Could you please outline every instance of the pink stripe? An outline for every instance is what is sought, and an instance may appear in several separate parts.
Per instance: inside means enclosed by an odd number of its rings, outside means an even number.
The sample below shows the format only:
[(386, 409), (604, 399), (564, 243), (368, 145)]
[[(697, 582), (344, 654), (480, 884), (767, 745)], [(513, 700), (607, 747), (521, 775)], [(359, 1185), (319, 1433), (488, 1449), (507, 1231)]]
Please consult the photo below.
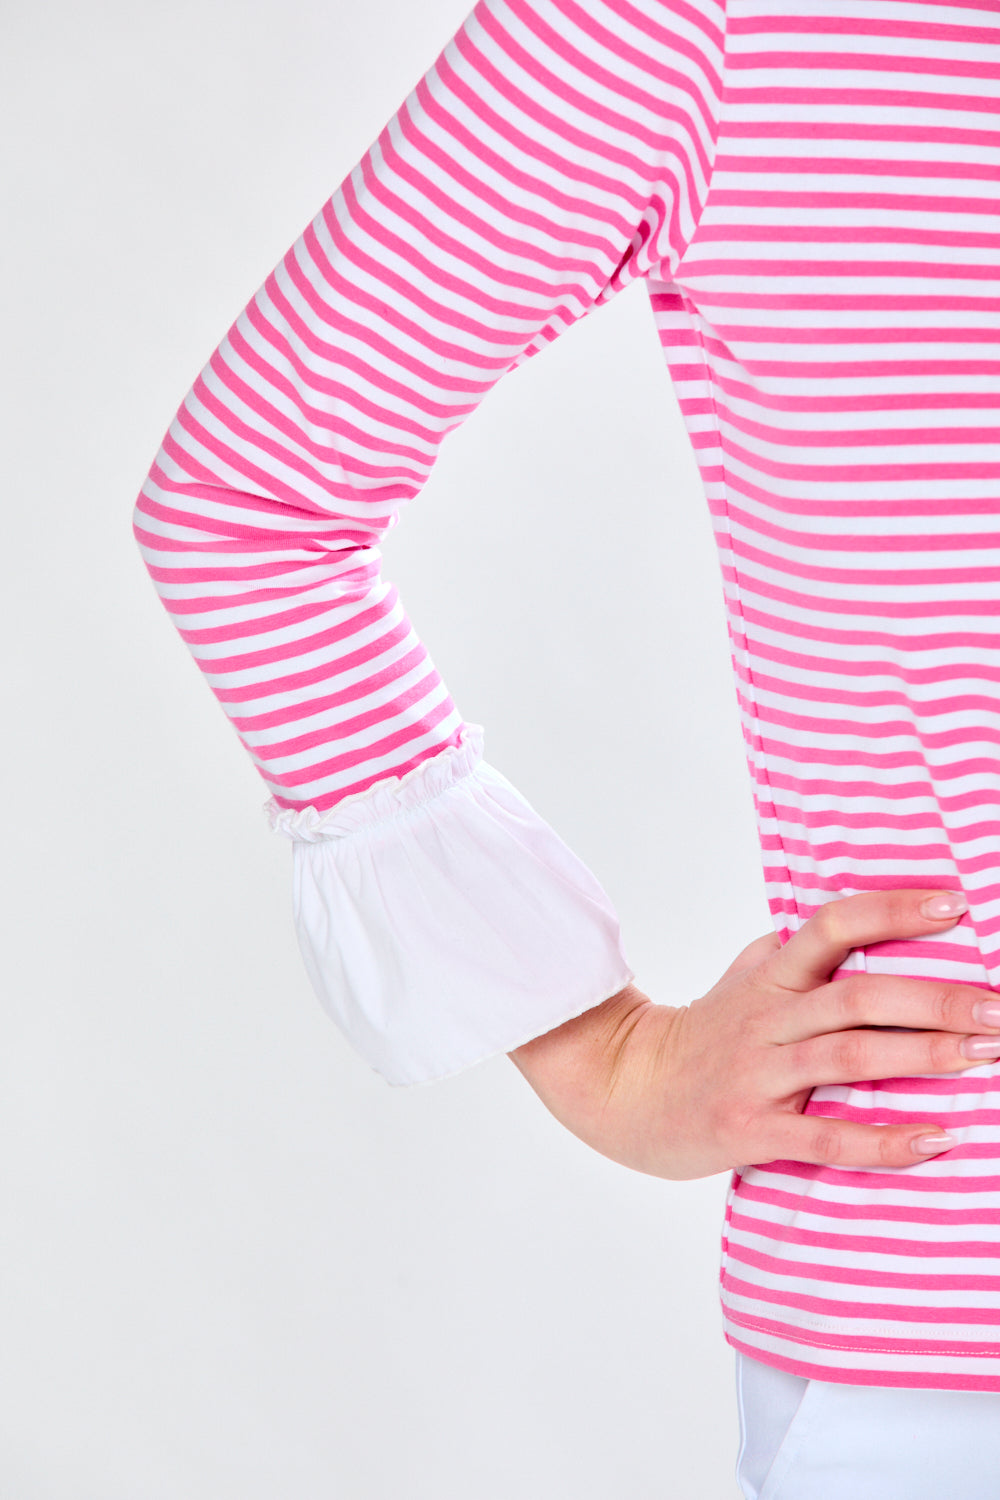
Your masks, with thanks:
[[(998, 39), (994, 30), (988, 27), (944, 24), (937, 22), (920, 22), (910, 17), (900, 22), (882, 17), (859, 15), (852, 22), (852, 33), (859, 37), (893, 37), (909, 41), (925, 40), (935, 45), (945, 42), (962, 42), (975, 45), (998, 46)], [(840, 16), (815, 14), (797, 15), (787, 13), (779, 15), (762, 14), (730, 17), (728, 29), (732, 36), (766, 35), (775, 32), (785, 35), (799, 34), (812, 36), (831, 35), (841, 37), (846, 29)], [(982, 8), (973, 0), (969, 0), (970, 8)], [(949, 10), (956, 8), (947, 0)], [(756, 53), (757, 59), (768, 54)]]
[[(335, 692), (299, 701), (287, 708), (251, 715), (231, 715), (234, 726), (243, 734), (257, 734), (344, 707), (390, 686), (393, 682), (415, 670), (426, 658), (426, 650), (420, 642), (396, 661), (380, 667), (365, 679)], [(405, 640), (411, 633), (408, 622), (403, 621), (397, 627), (366, 647), (337, 660), (337, 675), (351, 671), (367, 662), (377, 662), (392, 646)]]
[[(909, 1223), (915, 1227), (921, 1224), (950, 1225), (983, 1224), (996, 1219), (996, 1210), (964, 1209), (953, 1206), (900, 1205), (884, 1201), (879, 1197), (873, 1202), (844, 1202), (819, 1196), (814, 1190), (807, 1193), (794, 1193), (745, 1181), (741, 1184), (740, 1197), (746, 1203), (765, 1203), (788, 1211), (830, 1218), (877, 1220), (885, 1222)], [(937, 1284), (937, 1275), (929, 1278), (932, 1284)], [(891, 1273), (871, 1273), (881, 1275)]]
[[(750, 1298), (766, 1304), (804, 1311), (817, 1318), (888, 1319), (898, 1322), (905, 1320), (915, 1324), (967, 1324), (973, 1326), (996, 1326), (995, 1310), (988, 1308), (957, 1306), (934, 1306), (916, 1302), (906, 1303), (820, 1297), (783, 1288), (779, 1291), (734, 1277), (727, 1269), (723, 1282), (724, 1290), (733, 1296)], [(837, 1281), (836, 1268), (813, 1268), (802, 1267), (802, 1274), (829, 1281)], [(995, 1294), (1000, 1291), (1000, 1277), (983, 1277), (979, 1286), (970, 1289)], [(909, 1289), (915, 1292), (923, 1289), (941, 1292), (944, 1288), (929, 1278), (917, 1278), (918, 1284)]]
[[(453, 706), (447, 702), (428, 712), (416, 723), (378, 741), (363, 749), (333, 757), (310, 768), (309, 772), (279, 774), (271, 772), (280, 789), (273, 794), (280, 807), (299, 807), (299, 803), (287, 800), (280, 788), (301, 785), (308, 780), (334, 777), (377, 756), (394, 755), (392, 775), (402, 776), (447, 746), (459, 743), (460, 728), (432, 750), (405, 757), (403, 752), (417, 739), (424, 737), (453, 711)], [(335, 805), (344, 798), (365, 790), (391, 773), (383, 769), (368, 773), (334, 792), (317, 794), (308, 804), (321, 812)]]
[[(434, 668), (408, 688), (399, 690), (392, 701), (342, 719), (339, 724), (339, 733), (343, 738), (392, 721), (403, 710), (412, 709), (423, 703), (442, 681)], [(329, 744), (329, 729), (324, 727), (284, 739), (254, 747), (256, 753), (269, 760), (278, 760)]]
[[(1000, 1344), (950, 1338), (946, 1341), (915, 1338), (910, 1339), (865, 1335), (854, 1336), (823, 1331), (810, 1337), (800, 1327), (796, 1336), (801, 1342), (838, 1350), (863, 1352), (874, 1347), (881, 1353), (933, 1353), (946, 1349), (956, 1355), (1000, 1358)], [(736, 1322), (778, 1335), (788, 1334), (789, 1325), (776, 1320), (758, 1317), (746, 1319), (727, 1308), (727, 1316)]]
[[(778, 1161), (754, 1168), (755, 1172), (783, 1178), (789, 1178), (871, 1194), (898, 1192), (925, 1195), (941, 1194), (941, 1182), (937, 1176), (922, 1175), (917, 1171), (897, 1172), (857, 1171), (847, 1168), (833, 1168), (786, 1161)], [(949, 1180), (945, 1202), (951, 1194), (962, 1192), (1000, 1193), (1000, 1173), (973, 1177), (953, 1176)]]
[(955, 1259), (980, 1258), (995, 1259), (1000, 1249), (1000, 1240), (966, 1241), (955, 1238), (947, 1242), (925, 1241), (872, 1234), (854, 1235), (807, 1229), (797, 1226), (757, 1220), (734, 1210), (731, 1223), (731, 1233), (739, 1231), (753, 1234), (762, 1233), (779, 1245), (799, 1245), (822, 1249), (832, 1249), (840, 1253), (856, 1250), (868, 1254), (895, 1255), (903, 1257), (950, 1258)]

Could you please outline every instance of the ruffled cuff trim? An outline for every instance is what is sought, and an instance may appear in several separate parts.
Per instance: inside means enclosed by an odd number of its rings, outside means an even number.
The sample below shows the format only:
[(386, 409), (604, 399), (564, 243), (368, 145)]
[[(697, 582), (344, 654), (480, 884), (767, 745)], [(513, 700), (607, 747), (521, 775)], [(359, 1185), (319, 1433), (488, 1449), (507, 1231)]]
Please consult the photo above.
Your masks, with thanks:
[(482, 725), (466, 723), (462, 728), (459, 745), (447, 747), (403, 775), (386, 777), (363, 791), (348, 796), (323, 814), (312, 806), (301, 809), (282, 809), (273, 797), (263, 807), (273, 831), (294, 840), (312, 843), (342, 838), (393, 819), (428, 802), (473, 773), (482, 760), (484, 749), (484, 730)]

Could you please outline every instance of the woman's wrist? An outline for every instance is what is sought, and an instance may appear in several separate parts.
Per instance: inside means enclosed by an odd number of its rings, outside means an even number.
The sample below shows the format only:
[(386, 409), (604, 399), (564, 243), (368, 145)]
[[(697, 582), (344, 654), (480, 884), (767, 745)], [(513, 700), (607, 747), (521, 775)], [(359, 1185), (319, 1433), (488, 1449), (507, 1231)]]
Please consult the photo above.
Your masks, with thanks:
[[(630, 1038), (649, 1011), (662, 1011), (632, 982), (615, 995), (551, 1031), (529, 1041), (508, 1054), (551, 1114), (594, 1150), (626, 1164), (629, 1107), (623, 1098), (623, 1061)], [(626, 1104), (622, 1119), (615, 1105)]]

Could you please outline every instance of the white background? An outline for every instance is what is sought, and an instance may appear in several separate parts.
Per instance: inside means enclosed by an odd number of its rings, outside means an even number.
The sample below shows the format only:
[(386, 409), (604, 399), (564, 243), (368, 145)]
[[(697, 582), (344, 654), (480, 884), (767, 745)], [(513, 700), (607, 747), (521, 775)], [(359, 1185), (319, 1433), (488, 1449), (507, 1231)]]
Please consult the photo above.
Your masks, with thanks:
[[(297, 953), (290, 917), (290, 845), (270, 833), (261, 812), (266, 790), (162, 610), (130, 534), (131, 506), (172, 414), (226, 328), (439, 51), (466, 12), (463, 0), (188, 0), (170, 3), (6, 5), (0, 26), (5, 273), (3, 431), (6, 782), (3, 1027), (0, 1042), (0, 1495), (7, 1500), (733, 1500), (737, 1420), (716, 1298), (724, 1177), (678, 1185), (632, 1174), (591, 1152), (552, 1120), (504, 1056), (435, 1086), (392, 1090), (353, 1055), (319, 1007)], [(465, 718), (486, 725), (486, 754), (588, 863), (616, 902), (637, 982), (659, 1002), (680, 1003), (707, 989), (749, 939), (769, 929), (708, 515), (641, 287), (633, 288), (507, 379), (449, 443), (428, 487), (384, 546), (385, 565)]]

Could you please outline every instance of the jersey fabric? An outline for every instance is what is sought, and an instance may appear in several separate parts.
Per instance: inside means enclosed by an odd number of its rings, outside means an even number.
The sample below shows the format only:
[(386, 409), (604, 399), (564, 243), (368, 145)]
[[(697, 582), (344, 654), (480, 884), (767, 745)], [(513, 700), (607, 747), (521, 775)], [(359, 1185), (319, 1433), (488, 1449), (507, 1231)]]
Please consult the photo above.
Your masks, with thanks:
[[(135, 531), (159, 593), (271, 790), (271, 821), (295, 840), (298, 931), (317, 991), (364, 1054), (395, 1082), (426, 1080), (541, 1032), (611, 994), (630, 977), (606, 895), (557, 837), (481, 758), (481, 730), (465, 725), (379, 568), (378, 541), (425, 481), (440, 443), (506, 371), (631, 281), (644, 280), (714, 521), (771, 914), (783, 941), (826, 900), (904, 886), (963, 890), (971, 909), (948, 933), (857, 950), (838, 974), (863, 970), (999, 987), (1000, 938), (1000, 10), (979, 0), (484, 0), (234, 324), (179, 409), (136, 504)], [(721, 1263), (726, 1336), (739, 1351), (807, 1378), (1000, 1392), (1000, 1104), (995, 1063), (954, 1075), (816, 1088), (808, 1110), (870, 1123), (935, 1120), (957, 1138), (951, 1151), (903, 1170), (861, 1171), (778, 1162), (733, 1173)], [(559, 961), (531, 988), (539, 901), (556, 901)], [(433, 867), (443, 907), (412, 895), (416, 875)], [(476, 965), (501, 977), (475, 1001), (463, 981)], [(464, 922), (478, 922), (493, 946), (463, 945)], [(438, 909), (455, 915), (420, 948)]]

